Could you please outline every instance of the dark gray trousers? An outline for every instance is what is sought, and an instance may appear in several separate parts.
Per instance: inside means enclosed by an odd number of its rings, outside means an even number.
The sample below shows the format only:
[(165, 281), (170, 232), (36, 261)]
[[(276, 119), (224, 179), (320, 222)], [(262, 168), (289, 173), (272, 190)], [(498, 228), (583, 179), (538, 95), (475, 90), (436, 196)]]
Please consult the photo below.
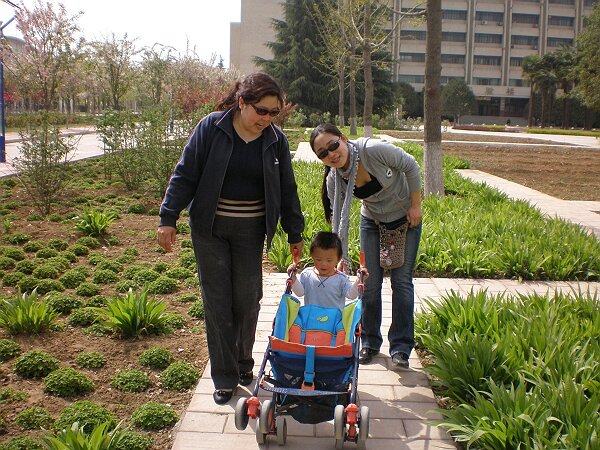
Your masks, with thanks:
[(215, 215), (212, 236), (201, 236), (192, 230), (192, 238), (204, 303), (207, 341), (211, 366), (211, 376), (216, 389), (233, 389), (238, 385), (240, 371), (251, 371), (254, 365), (252, 354), (258, 317), (262, 295), (262, 257), (266, 229), (264, 217), (254, 218), (233, 218)]

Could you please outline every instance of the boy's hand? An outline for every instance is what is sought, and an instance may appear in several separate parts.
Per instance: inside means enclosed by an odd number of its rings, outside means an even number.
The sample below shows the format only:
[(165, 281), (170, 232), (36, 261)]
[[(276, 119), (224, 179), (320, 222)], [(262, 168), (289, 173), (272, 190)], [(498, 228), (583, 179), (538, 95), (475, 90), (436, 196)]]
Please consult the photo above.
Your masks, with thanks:
[(296, 264), (291, 264), (287, 269), (288, 276), (292, 278), (292, 280), (295, 280), (298, 269)]

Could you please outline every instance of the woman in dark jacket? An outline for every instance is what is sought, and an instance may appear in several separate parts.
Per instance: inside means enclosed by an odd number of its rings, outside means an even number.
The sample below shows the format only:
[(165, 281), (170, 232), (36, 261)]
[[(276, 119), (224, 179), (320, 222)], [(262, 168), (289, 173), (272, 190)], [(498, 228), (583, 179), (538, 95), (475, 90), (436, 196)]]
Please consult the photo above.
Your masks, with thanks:
[(301, 235), (304, 225), (286, 137), (272, 122), (283, 105), (283, 94), (276, 82), (266, 73), (254, 73), (237, 82), (219, 106), (220, 112), (211, 113), (200, 121), (189, 140), (175, 169), (161, 207), (157, 241), (168, 252), (175, 241), (176, 223), (181, 211), (189, 205), (191, 234), (203, 296), (207, 338), (212, 377), (215, 387), (213, 398), (218, 405), (229, 402), (238, 383), (246, 386), (252, 382), (254, 362), (252, 352), (262, 292), (262, 254), (266, 237), (268, 249), (275, 233), (279, 218), (290, 243), (290, 251), (303, 249)]

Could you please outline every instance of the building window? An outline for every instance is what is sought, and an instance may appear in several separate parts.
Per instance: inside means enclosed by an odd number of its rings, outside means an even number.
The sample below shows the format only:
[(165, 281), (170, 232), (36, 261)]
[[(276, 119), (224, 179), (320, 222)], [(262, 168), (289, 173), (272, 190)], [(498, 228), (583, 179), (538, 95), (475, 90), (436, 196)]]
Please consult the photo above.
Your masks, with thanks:
[(403, 53), (401, 52), (399, 56), (399, 60), (402, 62), (425, 62), (425, 54), (421, 53)]
[(550, 16), (548, 19), (548, 25), (567, 27), (573, 28), (574, 24), (574, 18), (572, 17), (554, 16)]
[(401, 40), (426, 40), (426, 31), (406, 30), (401, 30), (400, 35)]
[(441, 57), (441, 62), (447, 64), (464, 64), (465, 62), (465, 56), (463, 55), (447, 54), (442, 54)]
[(523, 58), (519, 57), (511, 57), (510, 60), (510, 66), (515, 67), (521, 67), (522, 65)]
[(409, 83), (424, 83), (424, 75), (399, 75), (399, 81)]
[(575, 0), (549, 0), (549, 3), (552, 4), (570, 5), (574, 5), (575, 4)]
[(443, 85), (448, 84), (448, 82), (454, 79), (458, 79), (463, 80), (465, 79), (463, 77), (449, 76), (441, 76), (440, 79), (440, 83)]
[(509, 86), (519, 87), (523, 87), (528, 86), (528, 83), (523, 79), (509, 79)]
[(500, 12), (492, 12), (480, 11), (476, 13), (475, 20), (480, 23), (487, 22), (485, 23), (495, 24), (503, 22), (504, 14)]
[(474, 78), (473, 79), (473, 84), (478, 85), (493, 86), (499, 86), (501, 81), (500, 78), (480, 78), (476, 77)]
[(499, 56), (497, 56), (475, 55), (474, 58), (474, 64), (481, 65), (487, 65), (500, 66), (501, 64), (501, 60), (502, 58)]
[(458, 32), (442, 32), (442, 41), (445, 42), (465, 42), (466, 40), (466, 33)]
[(598, 0), (584, 0), (584, 7), (593, 7), (595, 3), (597, 3)]
[(474, 39), (476, 43), (491, 44), (502, 44), (502, 34), (494, 34), (476, 33)]
[(572, 46), (573, 44), (573, 39), (569, 38), (562, 38), (550, 37), (547, 39), (547, 43), (548, 47)]
[(513, 14), (512, 16), (512, 20), (513, 24), (522, 24), (534, 26), (534, 27), (539, 25), (539, 15), (533, 14)]
[(442, 19), (445, 20), (449, 20), (466, 21), (467, 19), (467, 11), (465, 10), (443, 10), (442, 13)]
[(537, 47), (539, 38), (536, 36), (513, 35), (512, 37), (511, 35), (511, 45), (525, 45), (533, 47)]

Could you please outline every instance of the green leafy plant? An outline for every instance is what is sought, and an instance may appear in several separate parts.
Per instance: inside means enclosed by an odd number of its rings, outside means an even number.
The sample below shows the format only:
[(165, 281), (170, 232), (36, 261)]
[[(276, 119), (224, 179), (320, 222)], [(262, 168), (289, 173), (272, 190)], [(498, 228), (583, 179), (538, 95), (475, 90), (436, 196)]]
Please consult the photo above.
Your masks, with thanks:
[(75, 269), (71, 269), (63, 274), (59, 279), (60, 281), (66, 288), (72, 289), (76, 288), (87, 279), (85, 273), (80, 270)]
[(60, 397), (73, 397), (91, 392), (95, 389), (94, 383), (84, 374), (70, 367), (65, 368), (60, 368), (49, 373), (44, 379), (44, 392)]
[(94, 249), (102, 247), (100, 241), (96, 238), (92, 236), (83, 236), (76, 241), (76, 245), (82, 245), (89, 248), (90, 249)]
[(18, 358), (15, 363), (15, 372), (20, 376), (25, 378), (38, 379), (44, 377), (53, 371), (59, 368), (59, 360), (47, 353), (42, 351), (30, 350)]
[(98, 285), (90, 282), (83, 282), (76, 288), (75, 293), (80, 296), (85, 297), (92, 297), (96, 295), (100, 294), (101, 290)]
[(50, 307), (51, 307), (56, 311), (64, 315), (68, 315), (72, 310), (82, 307), (83, 301), (79, 298), (70, 294), (63, 293), (57, 292), (52, 292), (47, 294), (44, 298)]
[(98, 317), (98, 313), (95, 307), (84, 307), (73, 310), (68, 319), (69, 325), (73, 326), (86, 327), (91, 325), (97, 321)]
[(111, 381), (111, 386), (123, 392), (142, 392), (148, 388), (151, 384), (150, 378), (143, 372), (137, 369), (128, 369), (119, 371)]
[(0, 327), (12, 334), (36, 334), (48, 330), (59, 314), (56, 310), (49, 305), (43, 298), (39, 300), (37, 292), (35, 290), (31, 293), (18, 294), (10, 299), (0, 300)]
[(118, 279), (118, 275), (114, 271), (107, 269), (95, 269), (93, 276), (93, 282), (100, 284), (108, 284), (116, 282)]
[(116, 446), (116, 450), (148, 450), (152, 446), (153, 440), (150, 436), (146, 436), (139, 433), (134, 432), (128, 429), (125, 429), (123, 435), (119, 441)]
[(0, 402), (7, 403), (20, 402), (25, 400), (28, 398), (28, 394), (24, 391), (20, 391), (10, 387), (0, 388)]
[(76, 421), (85, 434), (90, 434), (95, 427), (105, 423), (110, 423), (109, 428), (113, 429), (116, 425), (115, 416), (110, 411), (94, 402), (83, 400), (79, 400), (67, 406), (60, 414), (54, 424), (54, 429), (59, 431), (65, 429), (70, 428)]
[(15, 423), (25, 430), (32, 430), (50, 426), (54, 421), (54, 420), (48, 411), (44, 408), (37, 406), (32, 406), (18, 413), (15, 418)]
[(199, 319), (203, 319), (205, 314), (203, 301), (202, 300), (198, 300), (192, 305), (188, 311), (188, 314), (192, 317)]
[(171, 353), (168, 349), (157, 347), (153, 347), (146, 350), (140, 354), (139, 359), (140, 364), (151, 368), (160, 370), (164, 369), (170, 365), (173, 361), (173, 357)]
[(107, 422), (97, 425), (89, 432), (76, 421), (69, 427), (58, 432), (56, 436), (46, 435), (43, 439), (47, 450), (117, 450), (119, 443), (125, 434), (125, 430), (121, 428), (119, 423), (115, 428), (111, 422)]
[(178, 291), (178, 282), (174, 279), (167, 276), (161, 276), (148, 284), (148, 290), (153, 293), (160, 294), (169, 294)]
[(4, 443), (0, 444), (0, 450), (45, 450), (40, 440), (25, 436), (18, 436), (9, 440)]
[(171, 364), (162, 372), (160, 378), (162, 383), (166, 388), (179, 391), (187, 390), (195, 386), (199, 378), (199, 372), (195, 367), (188, 363), (180, 361)]
[(8, 339), (0, 339), (0, 363), (7, 361), (12, 358), (17, 356), (21, 353), (21, 349), (18, 343), (12, 340)]
[(35, 253), (41, 249), (46, 247), (46, 243), (41, 241), (29, 241), (23, 245), (23, 250), (26, 252), (31, 253)]
[(149, 298), (148, 290), (143, 289), (140, 293), (130, 290), (125, 297), (115, 299), (109, 302), (105, 308), (98, 308), (102, 324), (118, 332), (124, 337), (134, 337), (143, 334), (155, 334), (163, 332), (167, 318), (165, 312), (167, 308), (167, 304), (154, 298)]
[(131, 422), (133, 426), (150, 431), (158, 431), (171, 426), (177, 422), (178, 418), (177, 414), (173, 408), (169, 406), (155, 402), (147, 402), (136, 409), (132, 415)]
[(104, 235), (109, 227), (117, 218), (117, 214), (113, 212), (104, 212), (93, 210), (87, 210), (80, 215), (76, 223), (76, 229), (89, 236), (98, 237)]
[(99, 352), (93, 351), (87, 352), (85, 351), (78, 354), (75, 361), (78, 366), (82, 368), (93, 369), (98, 369), (103, 367), (106, 363), (106, 358), (103, 354)]

